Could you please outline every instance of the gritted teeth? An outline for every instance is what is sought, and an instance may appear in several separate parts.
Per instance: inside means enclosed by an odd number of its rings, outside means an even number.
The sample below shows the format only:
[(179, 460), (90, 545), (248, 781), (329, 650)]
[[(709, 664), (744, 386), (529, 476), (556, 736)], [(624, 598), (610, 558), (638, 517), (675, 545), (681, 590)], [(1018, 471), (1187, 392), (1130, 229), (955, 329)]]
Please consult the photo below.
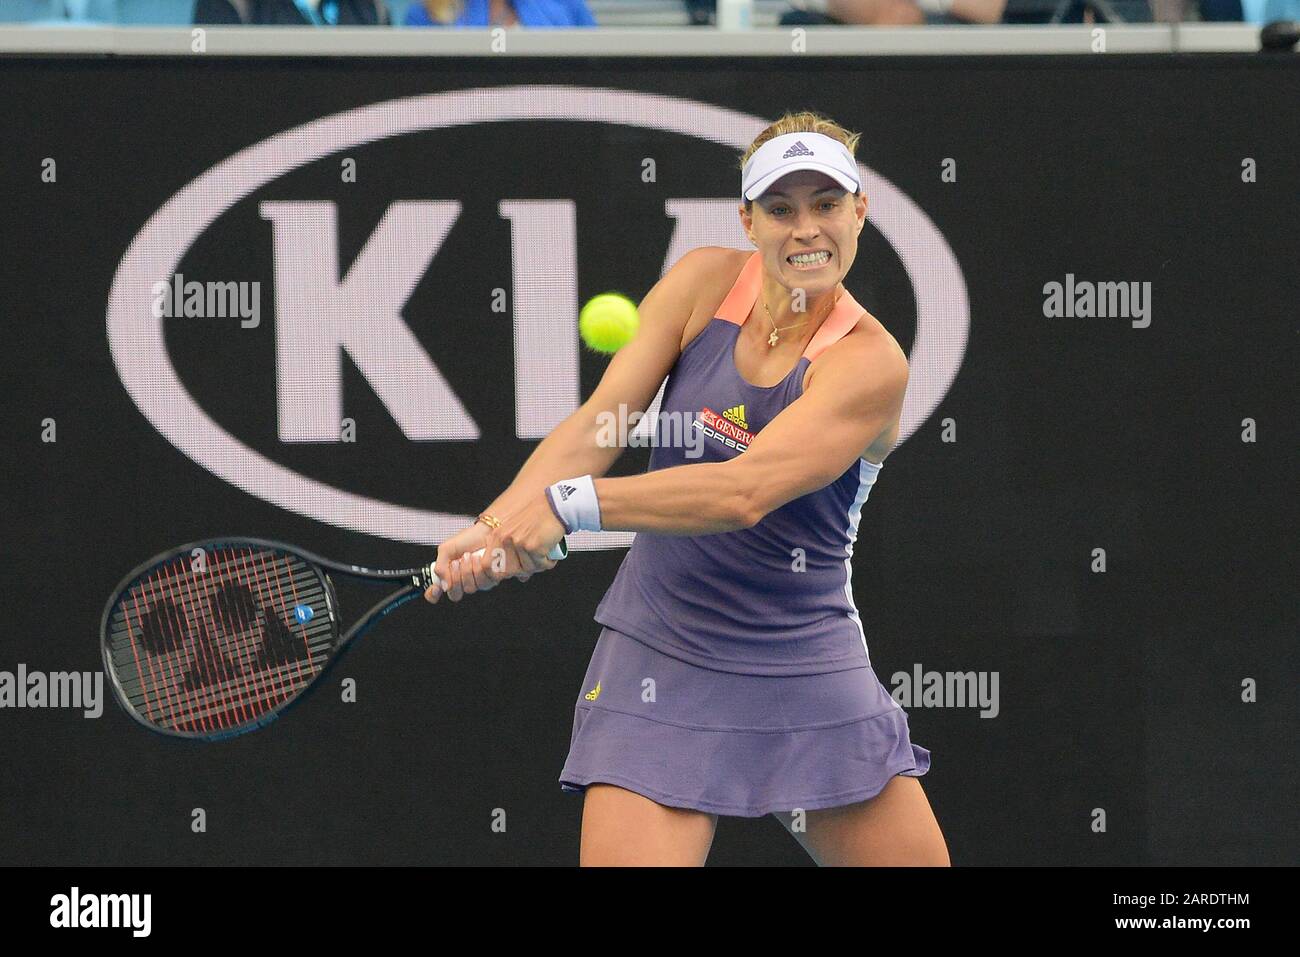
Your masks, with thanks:
[(796, 265), (815, 265), (824, 263), (828, 261), (830, 257), (829, 251), (823, 250), (815, 252), (795, 254), (787, 257), (787, 261)]

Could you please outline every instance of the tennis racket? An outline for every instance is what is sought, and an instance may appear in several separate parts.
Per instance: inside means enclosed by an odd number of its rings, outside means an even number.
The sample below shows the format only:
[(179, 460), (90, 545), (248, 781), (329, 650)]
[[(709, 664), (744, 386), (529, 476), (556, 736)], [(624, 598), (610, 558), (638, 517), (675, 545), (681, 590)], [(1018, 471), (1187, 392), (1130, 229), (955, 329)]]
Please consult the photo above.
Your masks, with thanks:
[[(100, 622), (103, 659), (116, 699), (133, 718), (156, 733), (215, 742), (265, 726), (317, 684), (353, 641), (397, 608), (421, 595), (435, 580), (433, 565), (397, 570), (374, 569), (335, 562), (282, 542), (225, 536), (173, 548), (135, 569), (117, 586)], [(340, 608), (330, 572), (374, 584), (401, 583), (342, 633)], [(567, 543), (563, 539), (547, 556), (558, 561), (568, 555)]]

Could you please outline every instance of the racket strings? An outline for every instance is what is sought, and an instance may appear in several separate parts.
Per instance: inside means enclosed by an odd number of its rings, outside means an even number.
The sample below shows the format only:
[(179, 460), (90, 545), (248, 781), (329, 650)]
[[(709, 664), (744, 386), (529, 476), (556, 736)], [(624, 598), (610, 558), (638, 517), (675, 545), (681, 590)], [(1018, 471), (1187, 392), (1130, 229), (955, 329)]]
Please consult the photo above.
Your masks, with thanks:
[[(283, 622), (286, 612), (280, 568), (268, 569), (268, 556), (249, 553), (230, 556), (235, 580), (228, 580), (207, 597), (211, 612), (209, 629), (198, 644), (199, 654), (189, 673), (190, 726), (208, 731), (225, 728), (231, 724), (253, 721), (279, 706), (292, 694), (292, 685), (286, 685), (272, 669), (288, 660), (302, 681), (302, 670), (288, 646), (289, 627)], [(222, 558), (219, 554), (216, 568), (222, 572)]]
[[(201, 650), (200, 625), (191, 619), (186, 601), (193, 603), (193, 594), (187, 594), (188, 576), (183, 568), (164, 566), (142, 580), (136, 598), (137, 609), (142, 603), (149, 617), (139, 620), (145, 662), (149, 662), (152, 681), (143, 687), (146, 716), (151, 720), (160, 720), (154, 710), (165, 710), (172, 726), (181, 726), (180, 715), (194, 710), (194, 676), (204, 675), (212, 664), (210, 656), (191, 653), (190, 641), (194, 643), (194, 652)], [(138, 662), (141, 656), (137, 653), (131, 657)], [(137, 675), (143, 683), (143, 672)]]
[(178, 731), (211, 734), (256, 722), (274, 712), (306, 686), (328, 661), (335, 633), (327, 609), (326, 585), (314, 568), (297, 557), (266, 550), (227, 547), (210, 550), (205, 564), (196, 567), (183, 555), (146, 572), (118, 601), (111, 618), (110, 657), (117, 679), (137, 713), (151, 724)]

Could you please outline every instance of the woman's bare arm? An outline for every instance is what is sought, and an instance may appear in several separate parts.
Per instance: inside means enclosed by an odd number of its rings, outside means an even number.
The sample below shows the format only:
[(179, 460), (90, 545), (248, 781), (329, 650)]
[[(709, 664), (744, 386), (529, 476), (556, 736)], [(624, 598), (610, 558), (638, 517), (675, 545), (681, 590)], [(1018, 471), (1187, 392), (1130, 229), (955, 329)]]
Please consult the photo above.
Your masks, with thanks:
[(751, 527), (767, 514), (794, 499), (824, 487), (848, 469), (880, 437), (897, 427), (908, 377), (907, 356), (888, 334), (872, 336), (851, 336), (828, 351), (807, 390), (758, 432), (746, 451), (724, 462), (686, 464), (633, 476), (597, 479), (594, 483), (603, 529), (647, 531), (671, 535), (702, 535)]

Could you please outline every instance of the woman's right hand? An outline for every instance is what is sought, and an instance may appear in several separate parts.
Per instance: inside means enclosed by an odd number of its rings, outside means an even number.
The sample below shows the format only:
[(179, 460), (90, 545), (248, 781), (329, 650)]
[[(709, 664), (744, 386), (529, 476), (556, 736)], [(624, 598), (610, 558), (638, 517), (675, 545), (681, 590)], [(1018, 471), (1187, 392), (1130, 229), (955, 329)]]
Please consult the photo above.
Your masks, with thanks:
[[(472, 553), (485, 546), (490, 530), (485, 523), (477, 521), (439, 545), (434, 566), (435, 580), (425, 592), (424, 596), (427, 601), (435, 604), (444, 593), (439, 581), (447, 583), (446, 595), (453, 601), (458, 601), (465, 594), (489, 589), (496, 584), (482, 569), (481, 556), (476, 560)], [(463, 559), (467, 552), (470, 556), (468, 560)]]
[[(424, 593), (425, 600), (436, 604), (444, 593), (451, 601), (458, 601), (466, 595), (495, 588), (501, 582), (488, 574), (491, 564), (491, 555), (473, 555), (477, 550), (485, 547), (491, 530), (485, 523), (476, 521), (439, 546), (434, 568), (436, 578), (448, 584), (445, 593), (436, 579)], [(525, 582), (532, 573), (524, 573), (513, 577)]]

